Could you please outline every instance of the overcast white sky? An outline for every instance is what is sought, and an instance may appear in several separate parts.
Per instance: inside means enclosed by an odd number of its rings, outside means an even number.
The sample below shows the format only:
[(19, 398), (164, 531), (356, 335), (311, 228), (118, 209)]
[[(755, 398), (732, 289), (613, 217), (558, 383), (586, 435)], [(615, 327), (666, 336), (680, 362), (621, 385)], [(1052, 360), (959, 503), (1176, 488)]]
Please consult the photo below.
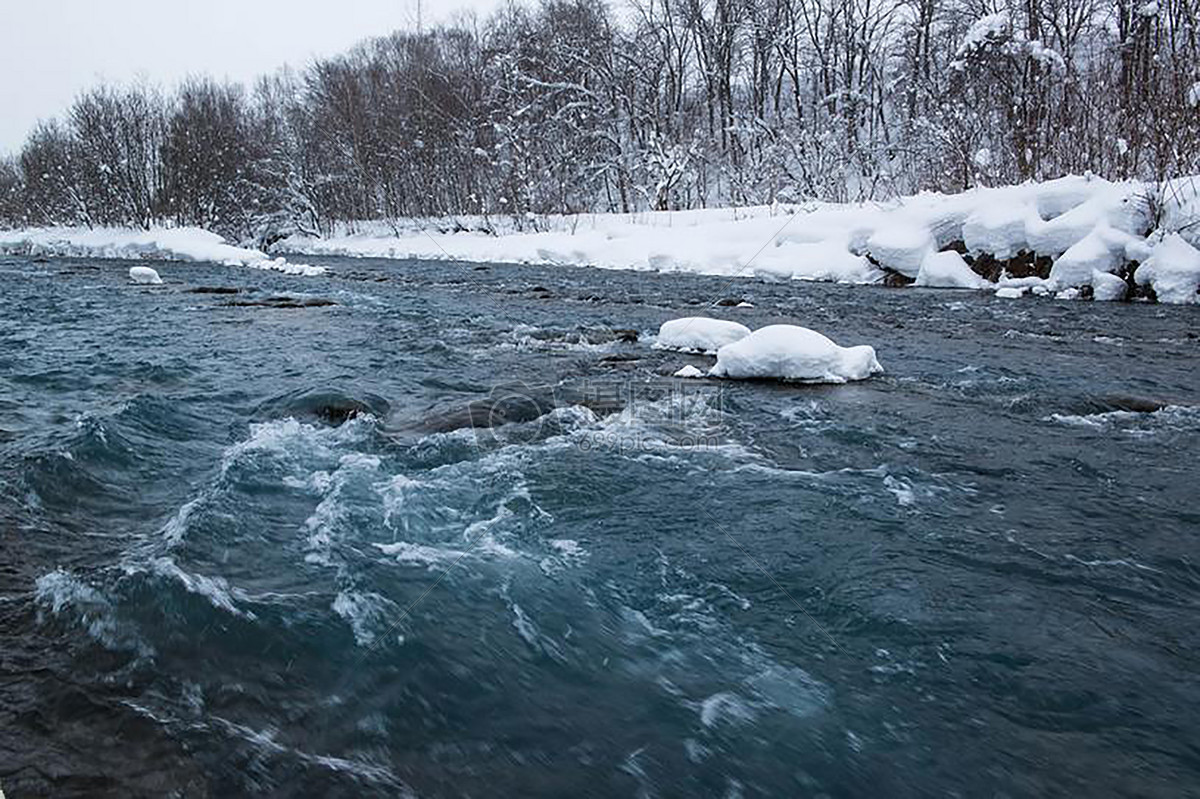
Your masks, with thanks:
[[(403, 28), (415, 28), (417, 0), (0, 0), (0, 154), (16, 152), (36, 120), (60, 114), (79, 92), (102, 79), (117, 82), (143, 77), (168, 88), (190, 74), (203, 72), (245, 82), (287, 64), (301, 68), (315, 55), (335, 54), (362, 39)], [(423, 15), (426, 23), (445, 20), (462, 11), (473, 10), (485, 15), (500, 5), (500, 0), (423, 0)]]

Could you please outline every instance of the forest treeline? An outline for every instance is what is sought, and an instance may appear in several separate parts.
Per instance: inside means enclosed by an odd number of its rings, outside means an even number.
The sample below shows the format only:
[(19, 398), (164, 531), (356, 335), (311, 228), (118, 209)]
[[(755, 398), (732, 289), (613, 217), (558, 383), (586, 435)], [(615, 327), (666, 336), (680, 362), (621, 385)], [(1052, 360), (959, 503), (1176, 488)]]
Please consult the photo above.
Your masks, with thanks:
[(536, 214), (686, 208), (786, 201), (876, 199), (928, 189), (947, 191), (1085, 172), (1152, 179), (1200, 171), (1200, 53), (1194, 0), (715, 0), (545, 0), (536, 4), (512, 3), (485, 20), (465, 20), (429, 31), (392, 33), (298, 71), (283, 71), (246, 88), (198, 76), (168, 93), (149, 85), (101, 86), (81, 94), (60, 118), (37, 125), (18, 154), (0, 161), (0, 225), (197, 225), (237, 238), (267, 242), (297, 230), (317, 235), (357, 221), (476, 214), (526, 219)]

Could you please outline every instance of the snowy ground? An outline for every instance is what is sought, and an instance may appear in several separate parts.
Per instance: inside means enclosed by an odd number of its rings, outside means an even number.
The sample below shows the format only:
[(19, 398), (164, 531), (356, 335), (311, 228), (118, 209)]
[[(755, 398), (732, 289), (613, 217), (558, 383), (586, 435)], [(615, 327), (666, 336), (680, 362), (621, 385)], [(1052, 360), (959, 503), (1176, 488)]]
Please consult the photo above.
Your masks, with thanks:
[(281, 257), (273, 258), (258, 250), (231, 245), (218, 235), (196, 228), (155, 229), (150, 231), (104, 228), (33, 228), (13, 231), (0, 231), (0, 252), (34, 255), (124, 259), (146, 259), (193, 262), (206, 262), (273, 270), (295, 275), (318, 275), (327, 271), (322, 267), (292, 263)]
[[(1003, 188), (978, 189), (955, 195), (928, 193), (880, 204), (822, 204), (652, 213), (542, 217), (526, 220), (538, 232), (522, 232), (483, 218), (408, 221), (397, 226), (380, 223), (355, 225), (356, 233), (323, 239), (294, 237), (279, 244), (281, 250), (305, 254), (598, 266), (608, 268), (864, 283), (882, 282), (888, 269), (927, 287), (1013, 289), (1004, 296), (1056, 292), (1071, 297), (1074, 289), (1089, 287), (1099, 299), (1124, 297), (1113, 276), (1149, 259), (1159, 241), (1171, 240), (1171, 266), (1148, 269), (1136, 278), (1155, 287), (1164, 301), (1196, 303), (1200, 272), (1194, 248), (1200, 244), (1200, 178), (1181, 179), (1163, 187), (1135, 182), (1114, 183), (1090, 175)], [(1054, 259), (1049, 277), (999, 278), (999, 284), (983, 281), (954, 249), (972, 256), (986, 254), (1003, 261), (1023, 252)], [(442, 232), (458, 227), (477, 232)]]

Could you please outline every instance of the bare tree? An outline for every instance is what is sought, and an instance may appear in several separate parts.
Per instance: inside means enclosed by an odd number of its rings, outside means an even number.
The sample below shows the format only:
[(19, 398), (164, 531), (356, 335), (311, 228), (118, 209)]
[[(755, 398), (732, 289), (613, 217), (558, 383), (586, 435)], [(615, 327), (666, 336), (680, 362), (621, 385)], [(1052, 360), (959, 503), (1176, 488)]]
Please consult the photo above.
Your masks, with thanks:
[(1197, 45), (1196, 0), (619, 0), (513, 0), (487, 20), (386, 35), (296, 73), (261, 80), (251, 92), (204, 78), (189, 80), (166, 101), (148, 87), (100, 87), (80, 96), (62, 122), (47, 122), (32, 132), (15, 166), (0, 167), (0, 191), (6, 192), (4, 224), (195, 224), (265, 244), (296, 230), (319, 234), (369, 221), (412, 217), (509, 216), (525, 227), (543, 213), (682, 208), (806, 199), (873, 199), (930, 188), (946, 190), (1084, 172), (1159, 180), (1200, 170), (1200, 52)]

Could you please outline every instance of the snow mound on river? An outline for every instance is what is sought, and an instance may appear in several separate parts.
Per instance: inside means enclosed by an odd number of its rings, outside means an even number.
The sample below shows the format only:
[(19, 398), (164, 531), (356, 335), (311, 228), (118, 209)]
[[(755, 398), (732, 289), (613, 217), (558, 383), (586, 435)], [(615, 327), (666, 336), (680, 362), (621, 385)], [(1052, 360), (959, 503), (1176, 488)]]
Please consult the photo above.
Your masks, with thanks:
[(164, 283), (156, 270), (148, 267), (135, 266), (130, 268), (129, 272), (129, 276), (132, 282), (142, 284), (147, 284), (158, 285)]
[[(928, 192), (880, 203), (812, 203), (685, 211), (508, 218), (482, 217), (357, 222), (326, 240), (295, 236), (276, 245), (283, 251), (325, 255), (593, 266), (604, 268), (686, 272), (724, 276), (754, 276), (769, 280), (817, 280), (854, 283), (880, 283), (892, 272), (927, 287), (978, 288), (1006, 287), (1010, 278), (1002, 274), (998, 284), (980, 279), (968, 265), (986, 255), (1002, 263), (1018, 256), (1042, 271), (1043, 277), (1023, 277), (1023, 286), (1037, 296), (1102, 283), (1110, 295), (1116, 284), (1094, 278), (1094, 272), (1120, 273), (1145, 260), (1154, 242), (1180, 230), (1191, 245), (1200, 245), (1200, 197), (1194, 177), (1166, 183), (1112, 182), (1088, 174), (1008, 187), (978, 188), (951, 195)], [(1163, 301), (1180, 302), (1183, 291), (1162, 291)]]
[(713, 354), (722, 347), (750, 335), (750, 329), (741, 323), (703, 317), (687, 317), (668, 321), (662, 324), (653, 348)]
[(717, 363), (710, 372), (711, 376), (741, 379), (768, 378), (809, 382), (836, 383), (865, 379), (883, 370), (876, 357), (875, 349), (868, 345), (842, 347), (816, 331), (798, 326), (781, 324), (764, 327), (733, 343), (721, 347), (717, 353)]
[(63, 228), (59, 227), (6, 231), (0, 230), (0, 252), (54, 256), (69, 256), (108, 259), (146, 259), (188, 262), (211, 262), (229, 266), (242, 266), (308, 276), (324, 274), (325, 267), (291, 263), (281, 257), (273, 258), (257, 250), (230, 245), (220, 236), (198, 228), (155, 229), (147, 231), (118, 228)]

